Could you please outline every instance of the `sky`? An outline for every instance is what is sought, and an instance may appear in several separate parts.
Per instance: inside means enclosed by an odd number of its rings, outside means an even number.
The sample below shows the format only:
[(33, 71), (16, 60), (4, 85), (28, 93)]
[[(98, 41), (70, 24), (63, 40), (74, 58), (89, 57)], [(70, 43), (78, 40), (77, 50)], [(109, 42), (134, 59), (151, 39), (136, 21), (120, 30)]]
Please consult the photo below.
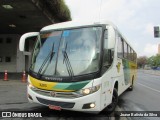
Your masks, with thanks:
[(160, 13), (159, 15), (160, 7), (160, 0), (65, 0), (65, 1), (71, 12), (72, 20), (97, 20), (102, 19), (107, 20), (112, 22), (117, 26), (119, 30), (132, 45), (133, 47), (136, 51), (139, 57), (140, 56), (145, 56), (149, 57), (157, 54), (158, 50), (158, 44), (160, 44), (160, 38), (154, 38), (153, 27), (155, 26), (159, 26), (160, 24)]

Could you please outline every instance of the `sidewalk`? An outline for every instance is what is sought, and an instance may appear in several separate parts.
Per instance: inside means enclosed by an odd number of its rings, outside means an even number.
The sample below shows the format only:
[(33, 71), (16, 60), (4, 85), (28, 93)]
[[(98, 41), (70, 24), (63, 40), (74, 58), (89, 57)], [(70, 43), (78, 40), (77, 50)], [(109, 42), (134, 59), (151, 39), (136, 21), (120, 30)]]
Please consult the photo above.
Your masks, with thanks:
[(138, 71), (148, 74), (160, 76), (160, 71), (158, 70), (149, 70), (139, 69)]

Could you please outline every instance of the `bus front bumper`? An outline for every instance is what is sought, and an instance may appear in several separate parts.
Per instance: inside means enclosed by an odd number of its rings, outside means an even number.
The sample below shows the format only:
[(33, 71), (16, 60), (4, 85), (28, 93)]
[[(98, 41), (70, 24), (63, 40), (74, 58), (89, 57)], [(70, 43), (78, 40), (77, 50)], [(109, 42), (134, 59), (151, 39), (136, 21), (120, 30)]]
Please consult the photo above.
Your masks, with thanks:
[(31, 88), (27, 87), (28, 91), (27, 89), (28, 95), (28, 99), (31, 103), (32, 102), (38, 103), (43, 105), (51, 107), (50, 106), (50, 105), (57, 106), (61, 108), (61, 109), (77, 111), (86, 112), (90, 112), (99, 113), (101, 111), (100, 106), (100, 89), (96, 92), (88, 95), (76, 98), (59, 98), (50, 96), (46, 96), (41, 94), (39, 94), (32, 90)]

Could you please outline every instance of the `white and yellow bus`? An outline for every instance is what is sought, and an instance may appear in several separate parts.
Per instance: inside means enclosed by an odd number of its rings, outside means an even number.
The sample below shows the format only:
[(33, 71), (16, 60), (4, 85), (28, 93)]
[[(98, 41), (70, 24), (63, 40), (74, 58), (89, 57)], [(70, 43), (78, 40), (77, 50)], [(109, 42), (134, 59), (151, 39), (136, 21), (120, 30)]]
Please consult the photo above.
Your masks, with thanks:
[(60, 23), (47, 26), (41, 29), (40, 32), (33, 32), (24, 34), (20, 39), (19, 47), (20, 51), (24, 52), (25, 44), (25, 39), (35, 36), (36, 40), (35, 46), (33, 50), (30, 68), (29, 70), (27, 91), (29, 101), (37, 103), (48, 106), (51, 109), (59, 110), (63, 109), (70, 110), (86, 112), (99, 112), (103, 110), (112, 111), (114, 110), (118, 102), (118, 96), (126, 90), (128, 89), (133, 90), (133, 85), (136, 79), (136, 52), (121, 34), (115, 26), (111, 23), (106, 21), (92, 22), (84, 22), (70, 21), (68, 22)]

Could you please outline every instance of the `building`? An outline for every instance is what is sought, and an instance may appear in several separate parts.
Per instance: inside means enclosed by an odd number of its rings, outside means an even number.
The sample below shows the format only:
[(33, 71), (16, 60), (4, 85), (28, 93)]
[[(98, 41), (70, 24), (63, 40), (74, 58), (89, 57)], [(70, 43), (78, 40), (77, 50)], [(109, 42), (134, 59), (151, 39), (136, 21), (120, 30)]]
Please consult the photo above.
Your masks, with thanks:
[(158, 46), (158, 55), (160, 55), (160, 43)]
[[(21, 35), (27, 32), (36, 32), (40, 30), (43, 27), (47, 25), (59, 22), (63, 22), (66, 21), (71, 20), (70, 12), (68, 8), (65, 4), (63, 0), (0, 0), (0, 14), (1, 16), (0, 23), (0, 71), (1, 73), (5, 71), (6, 70), (11, 73), (15, 73), (21, 72), (25, 70), (27, 71), (29, 67), (30, 59), (31, 58), (29, 54), (25, 54), (19, 51), (19, 40)], [(26, 49), (30, 52), (32, 51), (34, 44), (35, 40), (34, 39), (26, 43), (27, 44), (27, 48)]]

